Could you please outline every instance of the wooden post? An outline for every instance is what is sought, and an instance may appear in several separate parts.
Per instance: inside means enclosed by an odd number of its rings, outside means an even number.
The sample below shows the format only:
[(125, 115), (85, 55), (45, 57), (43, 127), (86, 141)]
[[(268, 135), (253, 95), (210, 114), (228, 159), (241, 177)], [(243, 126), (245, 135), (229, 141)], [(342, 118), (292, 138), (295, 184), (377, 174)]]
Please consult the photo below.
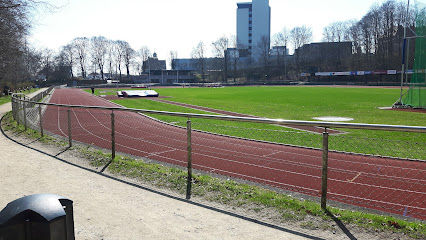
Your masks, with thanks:
[(69, 147), (72, 147), (72, 137), (71, 122), (71, 111), (69, 108), (67, 112), (68, 118), (68, 127), (69, 143)]
[(41, 105), (39, 105), (39, 122), (41, 135), (43, 138), (44, 134), (42, 120), (42, 112)]
[(187, 184), (186, 199), (189, 200), (191, 196), (192, 180), (192, 145), (191, 140), (192, 142), (191, 135), (192, 128), (191, 125), (191, 120), (188, 119), (187, 122), (187, 150), (188, 162), (187, 169), (188, 173), (187, 180)]
[(24, 119), (24, 123), (25, 131), (27, 131), (27, 114), (26, 109), (27, 105), (26, 102), (23, 101), (22, 103), (23, 107)]
[(113, 161), (115, 158), (115, 153), (116, 155), (115, 148), (115, 118), (114, 111), (112, 111), (111, 116), (111, 132), (112, 150), (111, 149), (112, 153), (112, 157), (111, 161)]
[(327, 128), (325, 128), (325, 130), (323, 134), (323, 138), (322, 157), (322, 177), (321, 196), (321, 208), (326, 211), (327, 193), (327, 187), (328, 161), (328, 136)]

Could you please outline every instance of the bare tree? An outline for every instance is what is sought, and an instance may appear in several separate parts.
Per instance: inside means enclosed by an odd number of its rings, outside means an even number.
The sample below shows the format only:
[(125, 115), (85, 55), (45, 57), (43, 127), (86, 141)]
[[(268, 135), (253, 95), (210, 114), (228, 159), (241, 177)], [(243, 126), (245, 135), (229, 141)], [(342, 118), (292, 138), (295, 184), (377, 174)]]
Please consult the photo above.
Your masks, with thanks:
[(290, 39), (290, 34), (289, 30), (285, 27), (279, 32), (273, 35), (272, 42), (273, 45), (276, 46), (284, 46), (288, 47), (288, 43)]
[(125, 67), (126, 67), (126, 71), (128, 80), (130, 80), (130, 67), (135, 56), (135, 52), (136, 53), (134, 49), (132, 49), (129, 43), (124, 41), (123, 45), (122, 46), (124, 49), (124, 55), (123, 55)]
[(140, 64), (138, 64), (139, 72), (142, 73), (143, 69), (143, 63), (148, 60), (148, 59), (151, 55), (151, 50), (147, 47), (149, 46), (143, 46), (138, 50), (137, 55), (137, 56), (139, 60)]
[(230, 41), (227, 36), (222, 36), (214, 42), (212, 44), (213, 48), (213, 52), (214, 56), (220, 59), (221, 59), (221, 69), (223, 74), (222, 75), (222, 81), (226, 81), (227, 77), (227, 63), (226, 59), (225, 52), (229, 47), (230, 43)]
[(120, 40), (116, 40), (115, 43), (115, 62), (117, 66), (119, 73), (119, 79), (122, 80), (122, 68), (121, 70), (122, 65), (125, 60), (126, 49), (128, 45), (128, 43), (124, 41)]
[(100, 71), (102, 80), (104, 79), (104, 67), (106, 60), (108, 52), (108, 41), (105, 37), (101, 36), (97, 36), (99, 37), (92, 37), (91, 40), (92, 58), (95, 64), (96, 64)]
[(0, 3), (0, 85), (16, 85), (18, 81), (22, 81), (29, 80), (30, 74), (29, 72), (25, 72), (28, 68), (26, 59), (31, 55), (27, 45), (26, 38), (32, 25), (30, 19), (30, 15), (35, 11), (39, 9), (44, 5), (49, 6), (46, 2), (39, 1), (17, 0), (1, 0)]
[(179, 58), (178, 57), (178, 55), (177, 51), (170, 51), (169, 54), (170, 67), (171, 69), (175, 69), (175, 62), (174, 64), (175, 59)]
[(70, 56), (69, 56), (67, 51), (64, 51), (64, 46), (59, 53), (59, 54), (55, 56), (54, 60), (54, 64), (52, 76), (53, 80), (58, 83), (61, 82), (65, 82), (70, 79), (72, 79), (72, 68), (70, 64)]
[(69, 66), (69, 70), (70, 72), (71, 78), (74, 78), (73, 70), (73, 66), (74, 68), (76, 58), (73, 46), (72, 44), (68, 44), (64, 46), (63, 46), (60, 53), (61, 56), (63, 61), (64, 61), (64, 64)]
[[(290, 39), (290, 33), (287, 28), (283, 28), (283, 30), (273, 35), (272, 40), (273, 46), (275, 46), (277, 50), (273, 53), (276, 55), (277, 65), (278, 69), (282, 66), (282, 62), (283, 58), (285, 63), (286, 61), (286, 56), (287, 54), (286, 49), (288, 48), (288, 44)], [(286, 73), (286, 69), (285, 68), (285, 71)], [(286, 63), (285, 66), (286, 67)]]
[(290, 32), (289, 40), (293, 43), (294, 49), (296, 49), (302, 46), (311, 42), (312, 40), (312, 28), (311, 28), (304, 25), (302, 26), (293, 28)]
[(108, 40), (107, 47), (107, 61), (109, 73), (109, 78), (112, 78), (114, 72), (115, 74), (117, 73), (115, 72), (114, 71), (114, 66), (115, 55), (116, 49), (115, 51), (116, 46), (115, 41), (111, 40)]
[(296, 68), (298, 68), (299, 62), (299, 51), (296, 50), (305, 44), (311, 43), (312, 39), (312, 30), (311, 28), (304, 25), (302, 26), (293, 28), (290, 32), (290, 40), (293, 44), (295, 50), (296, 56)]
[(268, 37), (266, 36), (262, 36), (259, 41), (256, 47), (257, 55), (259, 58), (258, 60), (260, 65), (263, 67), (266, 75), (269, 75), (270, 55), (270, 42)]
[(41, 68), (41, 52), (29, 47), (25, 48), (25, 60), (24, 58), (25, 65), (25, 70), (23, 73), (28, 75), (24, 77), (24, 79), (28, 79), (32, 77), (32, 76), (36, 76), (39, 71)]
[(328, 42), (341, 42), (345, 40), (345, 37), (347, 33), (350, 26), (350, 22), (348, 21), (336, 21), (338, 22), (333, 22), (331, 23), (323, 29), (323, 41)]
[[(227, 68), (229, 64), (231, 66), (234, 83), (236, 83), (236, 79), (238, 74), (238, 70), (240, 63), (240, 50), (242, 50), (237, 48), (241, 46), (242, 45), (238, 43), (237, 39), (238, 38), (234, 35), (229, 38), (229, 42), (231, 49), (228, 49), (225, 55)], [(224, 80), (227, 81), (227, 80), (228, 79)]]
[(87, 74), (87, 70), (86, 70), (88, 58), (89, 58), (89, 39), (85, 37), (79, 37), (72, 40), (73, 49), (74, 48), (75, 49), (79, 64), (80, 71), (83, 78), (86, 78)]
[(41, 60), (42, 66), (42, 71), (46, 78), (47, 83), (50, 79), (50, 76), (52, 72), (53, 67), (54, 55), (54, 51), (50, 49), (46, 48), (43, 50), (42, 51), (42, 56)]
[(206, 65), (205, 56), (205, 46), (203, 42), (201, 41), (196, 45), (198, 46), (194, 47), (192, 52), (191, 55), (192, 58), (197, 60), (197, 66), (201, 73), (203, 82), (205, 79), (205, 69)]

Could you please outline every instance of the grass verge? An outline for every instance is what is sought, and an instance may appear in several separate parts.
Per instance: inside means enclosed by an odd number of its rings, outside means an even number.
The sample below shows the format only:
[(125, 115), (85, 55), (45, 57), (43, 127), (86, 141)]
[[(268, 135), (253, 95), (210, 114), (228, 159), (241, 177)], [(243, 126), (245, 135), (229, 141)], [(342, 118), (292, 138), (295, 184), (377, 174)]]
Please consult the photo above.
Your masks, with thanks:
[[(426, 225), (419, 221), (407, 221), (393, 217), (328, 207), (329, 213), (324, 212), (318, 203), (307, 200), (301, 200), (291, 196), (248, 184), (240, 183), (231, 179), (221, 179), (202, 174), (193, 174), (192, 179), (192, 197), (238, 209), (244, 209), (279, 222), (297, 222), (300, 227), (307, 229), (317, 229), (331, 231), (336, 228), (333, 219), (337, 219), (347, 225), (354, 225), (367, 231), (373, 231), (377, 233), (399, 233), (417, 239), (426, 239)], [(117, 156), (106, 170), (118, 177), (129, 177), (142, 183), (151, 185), (158, 188), (172, 190), (183, 195), (186, 190), (187, 174), (185, 170), (153, 163), (148, 163), (141, 160), (123, 156)], [(3, 117), (2, 128), (6, 131), (23, 134), (27, 137), (39, 140), (48, 144), (54, 144), (62, 147), (66, 146), (67, 142), (47, 136), (41, 137), (39, 132), (29, 129), (25, 131), (23, 126), (16, 123), (13, 119), (11, 111)], [(80, 156), (84, 156), (92, 167), (102, 167), (109, 163), (112, 156), (99, 150), (94, 150), (88, 147), (73, 147), (79, 152)]]
[(0, 105), (7, 103), (11, 101), (11, 97), (9, 96), (1, 96), (0, 99)]
[[(0, 105), (7, 103), (11, 101), (11, 95), (7, 96), (0, 96)], [(26, 94), (34, 92), (40, 90), (36, 88), (31, 88), (31, 90), (29, 91), (22, 92)]]

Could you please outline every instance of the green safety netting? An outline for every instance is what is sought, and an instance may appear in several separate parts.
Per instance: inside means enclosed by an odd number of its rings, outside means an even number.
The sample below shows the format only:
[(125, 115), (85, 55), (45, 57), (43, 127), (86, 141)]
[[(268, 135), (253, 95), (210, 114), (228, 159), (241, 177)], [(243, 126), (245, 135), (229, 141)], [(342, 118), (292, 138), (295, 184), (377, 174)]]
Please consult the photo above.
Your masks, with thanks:
[(415, 1), (416, 15), (416, 35), (418, 36), (415, 41), (415, 56), (412, 76), (411, 81), (409, 85), (410, 87), (403, 102), (404, 105), (408, 105), (415, 108), (426, 108), (426, 3), (419, 1)]

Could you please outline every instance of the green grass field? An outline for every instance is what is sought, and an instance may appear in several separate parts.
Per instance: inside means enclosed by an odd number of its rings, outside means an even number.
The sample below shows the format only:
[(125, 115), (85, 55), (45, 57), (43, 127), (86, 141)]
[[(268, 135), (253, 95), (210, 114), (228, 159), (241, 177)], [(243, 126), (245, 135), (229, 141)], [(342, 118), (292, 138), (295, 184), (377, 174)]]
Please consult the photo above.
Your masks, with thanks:
[(355, 119), (354, 122), (363, 123), (391, 124), (412, 125), (424, 125), (426, 121), (424, 115), (420, 113), (412, 113), (384, 110), (377, 109), (380, 107), (391, 106), (399, 97), (399, 89), (363, 88), (306, 87), (237, 87), (233, 88), (215, 88), (155, 89), (163, 96), (172, 96), (173, 98), (167, 100), (198, 105), (253, 115), (262, 117), (295, 120), (312, 120), (313, 117), (324, 116), (334, 116), (351, 117)]
[[(312, 117), (329, 116), (349, 117), (354, 119), (353, 123), (425, 126), (425, 113), (382, 110), (377, 107), (391, 106), (398, 98), (400, 89), (384, 88), (352, 88), (330, 87), (229, 87), (227, 88), (162, 88), (154, 89), (162, 96), (168, 96), (167, 100), (264, 117), (277, 119), (300, 120), (313, 121)], [(373, 154), (425, 159), (426, 134), (412, 133), (341, 129), (349, 133), (344, 135), (331, 138), (330, 148), (335, 150), (350, 151)], [(194, 123), (193, 128), (206, 131), (254, 139), (319, 148), (321, 144), (321, 135), (309, 133), (303, 133), (278, 126), (259, 124), (198, 119), (191, 119)], [(144, 109), (178, 112), (212, 114), (196, 110), (152, 101), (145, 99), (124, 99), (113, 101), (126, 107)], [(185, 119), (167, 116), (151, 115), (163, 121), (184, 125)], [(378, 146), (371, 150), (371, 143)], [(359, 141), (370, 143), (363, 146)], [(370, 141), (363, 141), (366, 137)], [(420, 143), (420, 145), (411, 143), (413, 142)]]
[[(0, 105), (7, 103), (11, 101), (11, 95), (7, 96), (0, 96)], [(36, 91), (40, 89), (34, 88), (32, 88), (29, 93), (28, 91), (22, 92), (25, 94), (31, 93)]]
[[(398, 98), (400, 89), (382, 88), (349, 88), (327, 87), (230, 87), (228, 88), (163, 88), (153, 89), (160, 93), (161, 96), (167, 96), (172, 97), (167, 100), (191, 104), (270, 118), (297, 120), (312, 120), (313, 117), (324, 116), (335, 116), (350, 117), (356, 119), (352, 122), (363, 123), (367, 123), (422, 126), (426, 124), (424, 114), (418, 113), (383, 110), (378, 109), (378, 107), (390, 107)], [(132, 104), (144, 109), (153, 109), (159, 107), (142, 99), (137, 100), (138, 104), (135, 104), (135, 99), (117, 101), (122, 102), (132, 101)], [(157, 110), (168, 110), (166, 109), (154, 109)], [(95, 94), (99, 94), (98, 89)], [(169, 106), (170, 110), (174, 107)]]
[(0, 97), (0, 105), (10, 102), (11, 100), (10, 96), (4, 96)]

